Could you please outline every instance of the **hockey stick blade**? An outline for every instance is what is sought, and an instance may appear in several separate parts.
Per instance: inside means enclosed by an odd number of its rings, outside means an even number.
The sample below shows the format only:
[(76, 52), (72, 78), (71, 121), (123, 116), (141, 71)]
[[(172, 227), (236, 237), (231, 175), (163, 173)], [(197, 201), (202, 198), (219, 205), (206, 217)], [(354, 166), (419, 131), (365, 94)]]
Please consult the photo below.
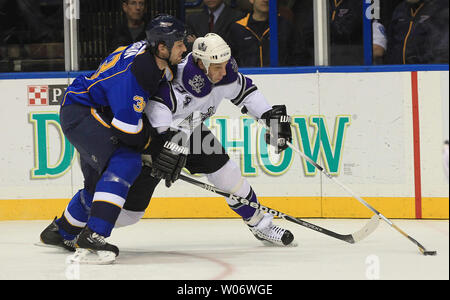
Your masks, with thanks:
[(380, 218), (376, 215), (373, 215), (370, 220), (363, 228), (356, 232), (352, 234), (353, 238), (355, 242), (358, 242), (364, 239), (373, 232), (375, 231), (378, 226), (380, 222)]
[(295, 218), (296, 221), (290, 220), (291, 216), (285, 216), (284, 219), (294, 222), (306, 227), (325, 234), (336, 238), (352, 244), (356, 243), (361, 241), (371, 234), (377, 228), (379, 224), (379, 219), (377, 215), (374, 215), (365, 225), (364, 227), (357, 231), (352, 234), (342, 235), (320, 227), (312, 224), (300, 219)]
[(410, 236), (398, 227), (391, 221), (385, 217), (381, 215), (380, 215), (389, 225), (395, 229), (404, 236), (412, 242), (418, 247), (420, 252), (425, 256), (433, 256), (437, 255), (437, 251), (432, 251), (426, 250), (426, 248), (416, 240)]
[(196, 180), (190, 177), (180, 174), (179, 179), (225, 197), (228, 197), (239, 202), (240, 203), (271, 214), (275, 217), (279, 217), (310, 229), (324, 234), (349, 243), (353, 244), (362, 240), (372, 233), (377, 227), (379, 223), (379, 219), (375, 214), (370, 220), (362, 229), (352, 234), (343, 235), (329, 230), (297, 218), (288, 215), (258, 203), (252, 202), (244, 198), (221, 190), (213, 186)]

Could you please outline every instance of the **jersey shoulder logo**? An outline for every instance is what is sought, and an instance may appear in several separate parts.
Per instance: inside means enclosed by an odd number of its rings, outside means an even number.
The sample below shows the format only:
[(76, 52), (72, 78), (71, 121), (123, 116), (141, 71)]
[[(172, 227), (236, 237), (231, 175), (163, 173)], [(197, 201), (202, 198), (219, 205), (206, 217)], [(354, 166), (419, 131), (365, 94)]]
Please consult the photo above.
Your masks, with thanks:
[(195, 75), (193, 78), (188, 81), (189, 84), (195, 92), (200, 93), (201, 93), (202, 89), (205, 85), (205, 81), (203, 77), (200, 75)]
[(145, 41), (138, 41), (130, 46), (127, 50), (125, 50), (124, 58), (126, 59), (132, 56), (135, 56), (142, 53), (145, 49), (146, 43)]

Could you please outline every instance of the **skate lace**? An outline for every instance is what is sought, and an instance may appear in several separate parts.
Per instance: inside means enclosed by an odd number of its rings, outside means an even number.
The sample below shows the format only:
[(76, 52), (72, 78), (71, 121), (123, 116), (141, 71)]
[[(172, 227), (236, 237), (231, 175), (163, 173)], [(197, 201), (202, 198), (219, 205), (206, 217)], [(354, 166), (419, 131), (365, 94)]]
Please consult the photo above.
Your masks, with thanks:
[(282, 237), (285, 230), (282, 228), (273, 224), (268, 227), (262, 230), (260, 230), (261, 235), (265, 238), (269, 240), (280, 242)]
[(75, 239), (73, 240), (64, 240), (63, 243), (68, 246), (74, 248), (75, 248)]
[(105, 238), (102, 236), (96, 233), (94, 233), (93, 232), (92, 237), (94, 240), (102, 245), (105, 245), (106, 243)]

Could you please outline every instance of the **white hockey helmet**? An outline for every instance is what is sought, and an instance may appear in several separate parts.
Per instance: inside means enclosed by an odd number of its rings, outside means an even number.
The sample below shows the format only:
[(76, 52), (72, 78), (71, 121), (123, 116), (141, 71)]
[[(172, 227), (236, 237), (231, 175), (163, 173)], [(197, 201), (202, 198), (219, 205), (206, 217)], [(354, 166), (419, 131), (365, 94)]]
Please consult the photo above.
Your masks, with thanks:
[(203, 63), (206, 68), (206, 72), (208, 73), (210, 64), (213, 63), (222, 63), (228, 61), (231, 57), (231, 50), (228, 44), (218, 35), (214, 33), (207, 33), (204, 37), (200, 37), (195, 40), (193, 46), (192, 54), (195, 59), (200, 59)]

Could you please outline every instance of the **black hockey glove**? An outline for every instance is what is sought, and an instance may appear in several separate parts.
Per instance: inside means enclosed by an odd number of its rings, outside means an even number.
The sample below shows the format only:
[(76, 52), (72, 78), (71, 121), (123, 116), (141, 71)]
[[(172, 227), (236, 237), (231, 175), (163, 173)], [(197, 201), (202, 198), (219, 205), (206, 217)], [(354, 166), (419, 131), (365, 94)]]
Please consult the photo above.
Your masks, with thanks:
[(288, 147), (287, 142), (292, 142), (291, 118), (287, 113), (285, 105), (274, 105), (272, 109), (264, 113), (261, 117), (265, 122), (269, 129), (266, 132), (265, 139), (267, 144), (273, 145), (276, 149), (276, 153), (279, 153), (283, 151)]
[(145, 114), (142, 114), (143, 129), (139, 133), (135, 134), (126, 133), (120, 130), (113, 126), (110, 127), (114, 135), (111, 139), (112, 143), (116, 143), (120, 142), (121, 144), (140, 152), (146, 149), (151, 141), (152, 135), (156, 135), (156, 130), (151, 126)]
[(167, 187), (170, 187), (172, 183), (177, 180), (181, 171), (184, 167), (186, 163), (187, 155), (189, 150), (186, 146), (181, 146), (171, 138), (173, 134), (167, 133), (163, 135), (163, 143), (161, 148), (156, 156), (156, 158), (152, 163), (152, 171), (151, 176), (156, 178), (165, 179), (165, 183)]

